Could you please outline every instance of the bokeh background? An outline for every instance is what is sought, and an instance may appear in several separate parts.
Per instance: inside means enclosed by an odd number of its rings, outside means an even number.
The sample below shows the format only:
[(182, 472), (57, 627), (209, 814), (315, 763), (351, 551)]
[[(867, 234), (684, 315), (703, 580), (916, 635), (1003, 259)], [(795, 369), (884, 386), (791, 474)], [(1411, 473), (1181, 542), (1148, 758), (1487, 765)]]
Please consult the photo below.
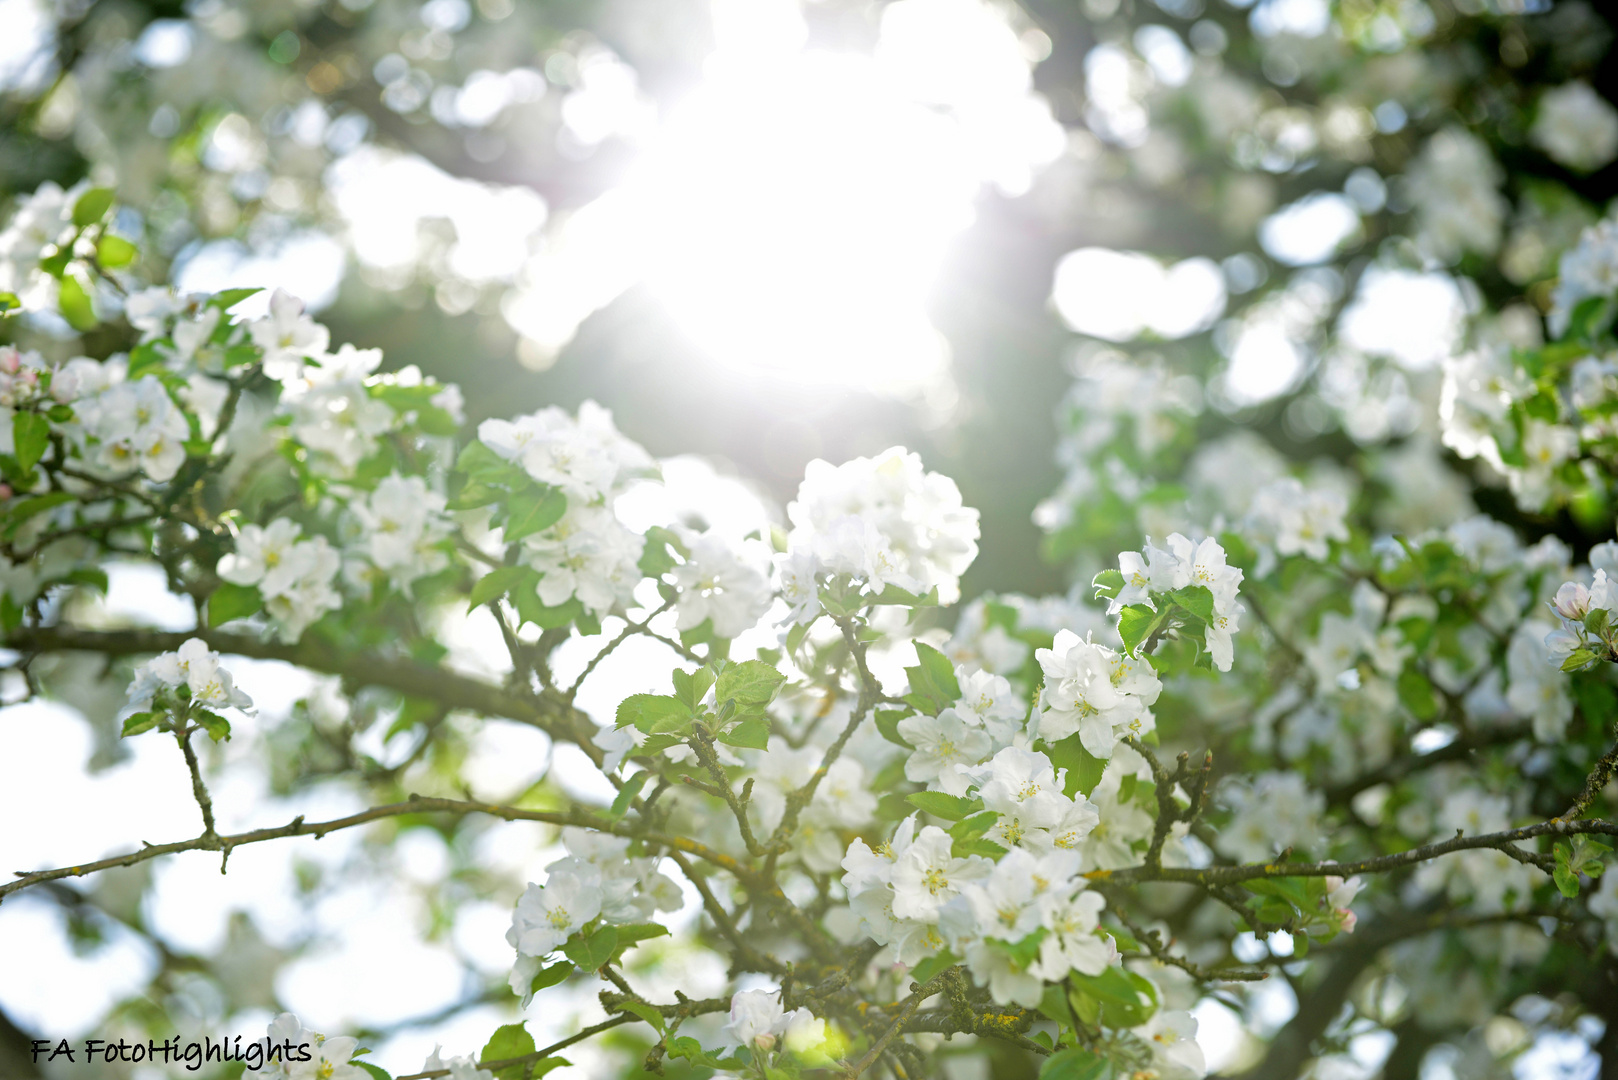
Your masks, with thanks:
[[(278, 285), (305, 298), (334, 335), (463, 387), (469, 421), (595, 399), (669, 467), (686, 503), (712, 518), (778, 515), (812, 457), (837, 461), (903, 443), (955, 480), (983, 517), (983, 548), (963, 592), (1063, 593), (1085, 570), (1082, 541), (1140, 524), (1065, 516), (1061, 486), (1085, 435), (1063, 427), (1075, 373), (1122, 348), (1147, 371), (1167, 359), (1205, 438), (1248, 427), (1295, 461), (1393, 454), (1437, 401), (1437, 368), (1486, 308), (1490, 334), (1532, 341), (1560, 252), (1618, 194), (1618, 166), (1573, 167), (1538, 148), (1530, 128), (1544, 89), (1578, 80), (1613, 98), (1613, 8), (1574, 0), (534, 0), (189, 0), (0, 0), (0, 199), (87, 177), (116, 187), (151, 270), (191, 289)], [(543, 866), (552, 838), (520, 825), (446, 833), (407, 821), (393, 834), (305, 840), (236, 853), (228, 876), (202, 854), (23, 896), (0, 907), (0, 1076), (57, 1075), (26, 1060), (26, 1039), (121, 1031), (254, 1032), (281, 1007), (329, 1029), (364, 1031), (386, 1067), (411, 1070), (437, 1041), (463, 1054), (513, 1014), (504, 931), (514, 890)], [(0, 857), (8, 871), (54, 865), (188, 832), (192, 808), (176, 761), (117, 743), (109, 725), (123, 682), (86, 664), (82, 700), (0, 709)], [(426, 784), (458, 773), (487, 795), (566, 787), (566, 757), (515, 725), (467, 724), (423, 763), (386, 735), (385, 703), (354, 703), (273, 663), (232, 666), (263, 711), (214, 761), (224, 828), (358, 808), (363, 790), (326, 779), (334, 732), (366, 732), (368, 752)], [(1297, 1006), (1283, 983), (1197, 1013), (1213, 1067), (1240, 1073)], [(1453, 458), (1447, 483), (1495, 515), (1584, 547), (1612, 534), (1611, 508), (1596, 501), (1529, 522), (1498, 484)], [(118, 571), (95, 619), (187, 628), (189, 616), (152, 577)], [(1574, 1038), (1518, 1059), (1536, 1076), (1591, 1068), (1587, 1045)], [(694, 993), (722, 975), (712, 957), (666, 955), (665, 981)], [(1374, 1045), (1344, 1053), (1346, 1075), (1373, 1075), (1380, 1059)], [(625, 655), (620, 697), (664, 658)], [(580, 1056), (573, 1075), (601, 1075), (613, 1060)], [(458, 662), (476, 670), (481, 643), (468, 634)], [(558, 1013), (535, 1026), (565, 1032), (577, 1015)]]

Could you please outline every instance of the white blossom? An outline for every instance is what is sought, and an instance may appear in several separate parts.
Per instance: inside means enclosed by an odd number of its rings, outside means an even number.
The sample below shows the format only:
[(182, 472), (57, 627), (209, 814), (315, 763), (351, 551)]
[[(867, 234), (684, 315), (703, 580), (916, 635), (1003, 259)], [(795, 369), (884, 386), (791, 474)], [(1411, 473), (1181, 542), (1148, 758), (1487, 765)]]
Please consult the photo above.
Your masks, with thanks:
[(1110, 757), (1116, 743), (1129, 734), (1146, 734), (1156, 726), (1150, 708), (1161, 691), (1161, 684), (1149, 664), (1080, 638), (1065, 629), (1057, 634), (1051, 649), (1038, 649), (1035, 654), (1045, 676), (1038, 735), (1051, 743), (1077, 732), (1086, 750), (1097, 757)]
[(252, 700), (235, 686), (229, 671), (221, 666), (219, 654), (210, 650), (205, 642), (198, 638), (190, 638), (175, 651), (160, 654), (139, 667), (128, 690), (128, 704), (133, 711), (152, 710), (156, 698), (165, 691), (186, 687), (189, 701), (210, 709), (234, 708), (251, 712)]
[(714, 634), (721, 638), (733, 639), (754, 626), (769, 608), (772, 598), (769, 582), (763, 572), (719, 534), (711, 531), (685, 538), (689, 553), (684, 562), (672, 569), (669, 573), (679, 594), (676, 606), (678, 630), (690, 630), (711, 619)]
[(822, 460), (810, 461), (796, 499), (787, 510), (794, 527), (789, 537), (789, 554), (812, 553), (824, 574), (848, 574), (876, 594), (891, 585), (921, 595), (937, 587), (942, 604), (959, 600), (959, 577), (977, 555), (978, 511), (964, 507), (956, 483), (941, 474), (925, 472), (919, 456), (896, 446), (873, 458), (858, 458), (836, 467)]
[(1591, 172), (1606, 165), (1618, 157), (1618, 112), (1586, 82), (1572, 81), (1545, 92), (1539, 101), (1537, 113), (1529, 133), (1530, 140), (1557, 162), (1579, 172)]
[(306, 314), (303, 302), (278, 287), (271, 295), (266, 316), (248, 323), (248, 332), (253, 342), (263, 353), (262, 366), (267, 376), (278, 380), (293, 380), (304, 374), (306, 360), (323, 358), (330, 341), (329, 331)]

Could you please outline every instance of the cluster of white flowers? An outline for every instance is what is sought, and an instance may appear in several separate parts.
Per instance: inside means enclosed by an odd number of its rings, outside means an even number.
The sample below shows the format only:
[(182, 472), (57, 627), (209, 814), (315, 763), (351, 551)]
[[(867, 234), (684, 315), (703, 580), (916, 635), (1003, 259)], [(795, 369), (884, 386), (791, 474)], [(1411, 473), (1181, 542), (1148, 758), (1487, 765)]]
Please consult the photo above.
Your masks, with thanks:
[(735, 1044), (748, 1049), (768, 1053), (780, 1048), (792, 1053), (803, 1054), (820, 1047), (826, 1040), (825, 1020), (815, 1017), (807, 1007), (784, 1012), (780, 999), (780, 991), (750, 990), (733, 994), (725, 1035)]
[(1567, 629), (1557, 629), (1544, 619), (1532, 618), (1524, 620), (1513, 634), (1506, 656), (1507, 687), (1506, 700), (1516, 714), (1530, 718), (1535, 739), (1548, 743), (1562, 741), (1573, 714), (1573, 704), (1567, 680), (1558, 669), (1559, 665), (1571, 652), (1572, 648), (1563, 651), (1562, 646), (1569, 635)]
[(537, 595), (546, 606), (555, 607), (576, 597), (588, 611), (601, 616), (632, 599), (635, 586), (642, 577), (638, 564), (644, 548), (644, 539), (621, 523), (608, 505), (576, 505), (571, 502), (565, 515), (552, 527), (524, 538), (519, 559), (541, 575)]
[(1302, 775), (1291, 772), (1268, 772), (1256, 775), (1248, 781), (1229, 783), (1221, 788), (1222, 797), (1232, 808), (1232, 818), (1220, 832), (1216, 844), (1219, 851), (1242, 862), (1253, 863), (1269, 860), (1281, 851), (1291, 849), (1301, 856), (1318, 848), (1323, 836), (1322, 819), (1325, 809), (1325, 795), (1319, 791), (1310, 789)]
[(1551, 295), (1552, 307), (1547, 319), (1551, 333), (1559, 337), (1568, 330), (1573, 311), (1583, 300), (1594, 297), (1609, 297), (1618, 292), (1618, 219), (1609, 217), (1582, 231), (1576, 246), (1562, 255), (1559, 264), (1559, 276)]
[[(865, 767), (851, 755), (844, 755), (831, 764), (809, 803), (800, 814), (792, 851), (782, 856), (784, 862), (801, 861), (810, 871), (819, 874), (835, 873), (844, 854), (848, 834), (869, 824), (877, 806), (877, 795), (872, 789), (871, 778)], [(811, 780), (824, 757), (824, 749), (817, 746), (787, 747), (781, 739), (772, 739), (768, 751), (751, 751), (748, 763), (753, 766), (756, 783), (752, 800), (760, 832), (772, 833), (782, 820), (790, 794), (803, 788)]]
[(1420, 241), (1433, 255), (1445, 262), (1453, 262), (1466, 252), (1490, 255), (1499, 247), (1501, 230), (1511, 205), (1499, 189), (1504, 174), (1483, 140), (1458, 127), (1449, 127), (1432, 135), (1406, 174), (1407, 190), (1414, 206)]
[(9, 411), (40, 399), (42, 394), (43, 376), (50, 370), (43, 357), (36, 351), (21, 351), (12, 345), (0, 346), (0, 406)]
[[(952, 836), (936, 826), (917, 827), (915, 817), (905, 819), (889, 842), (874, 850), (861, 839), (854, 839), (842, 861), (844, 886), (861, 933), (888, 949), (897, 961), (911, 966), (947, 945), (964, 951), (980, 983), (993, 982), (997, 1001), (1019, 1000), (1028, 993), (1027, 978), (1059, 979), (1073, 968), (1097, 972), (1112, 956), (1100, 942), (1068, 937), (1093, 933), (1100, 899), (1074, 899), (1084, 882), (1077, 876), (1084, 861), (1083, 842), (1098, 825), (1098, 810), (1084, 797), (1068, 798), (1049, 759), (1039, 753), (1007, 746), (985, 765), (960, 770), (964, 788), (998, 816), (985, 837), (1009, 851), (998, 863), (982, 855), (954, 856)], [(1001, 952), (977, 953), (969, 943), (987, 937), (1013, 944), (1042, 927), (1052, 931), (1056, 940), (1047, 940), (1042, 967), (1010, 971)], [(1019, 914), (1008, 922), (997, 912), (1012, 894), (1020, 897)]]
[[(1561, 622), (1561, 627), (1543, 636), (1542, 640), (1553, 662), (1559, 664), (1572, 661), (1573, 666), (1582, 667), (1617, 656), (1618, 622), (1618, 581), (1609, 575), (1610, 550), (1618, 546), (1609, 541), (1591, 554), (1591, 564), (1595, 568), (1593, 579), (1587, 587), (1582, 581), (1568, 581), (1560, 586), (1550, 606)], [(1577, 660), (1571, 660), (1576, 652), (1580, 654)]]
[(768, 576), (761, 567), (722, 536), (712, 531), (696, 534), (684, 529), (678, 531), (687, 550), (686, 559), (669, 573), (678, 592), (676, 604), (677, 626), (681, 631), (691, 630), (710, 620), (713, 632), (719, 638), (732, 639), (755, 626), (769, 609), (774, 595)]
[(243, 1073), (244, 1080), (370, 1080), (370, 1074), (352, 1061), (359, 1046), (355, 1038), (347, 1036), (329, 1037), (303, 1027), (293, 1013), (281, 1013), (268, 1025), (268, 1049), (276, 1059), (268, 1060), (257, 1070), (249, 1069)]
[(955, 482), (942, 474), (925, 472), (919, 456), (896, 446), (873, 458), (857, 458), (836, 467), (822, 460), (810, 461), (796, 499), (787, 510), (793, 526), (787, 553), (780, 559), (781, 590), (799, 622), (817, 615), (816, 588), (828, 576), (845, 575), (873, 596), (892, 586), (922, 596), (937, 588), (941, 604), (959, 600), (959, 577), (977, 555), (978, 511), (964, 506)]
[(659, 871), (657, 857), (628, 857), (630, 840), (572, 826), (563, 830), (563, 842), (570, 855), (548, 865), (545, 886), (530, 883), (517, 904), (506, 940), (517, 950), (517, 959), (510, 977), (510, 987), (528, 1003), (532, 996), (531, 985), (545, 958), (588, 923), (598, 918), (610, 924), (647, 922), (655, 911), (674, 911), (680, 908), (683, 898), (678, 885)]
[(0, 231), (0, 291), (15, 294), (25, 310), (37, 310), (55, 302), (56, 280), (39, 269), (40, 259), (51, 247), (67, 243), (74, 236), (73, 209), (78, 199), (90, 186), (86, 180), (65, 191), (54, 182), (46, 181), (14, 207), (4, 229)]
[(279, 410), (292, 418), (289, 433), (308, 453), (309, 467), (318, 473), (339, 478), (350, 477), (361, 462), (376, 451), (380, 438), (395, 426), (398, 416), (388, 405), (372, 396), (365, 382), (383, 362), (381, 349), (358, 349), (345, 343), (336, 353), (319, 356), (319, 367), (298, 365), (296, 377), (288, 366)]
[(1317, 561), (1324, 561), (1328, 557), (1330, 540), (1346, 541), (1350, 538), (1346, 522), (1348, 498), (1342, 491), (1323, 485), (1305, 486), (1298, 478), (1287, 476), (1267, 484), (1254, 495), (1245, 523), (1245, 530), (1256, 541), (1273, 546), (1276, 553), (1283, 557), (1301, 554)]
[(592, 614), (604, 615), (618, 605), (628, 604), (642, 575), (638, 563), (644, 549), (644, 538), (621, 523), (612, 507), (615, 500), (634, 480), (653, 474), (655, 465), (645, 450), (616, 431), (609, 411), (589, 401), (582, 404), (576, 418), (555, 407), (513, 421), (487, 420), (479, 426), (479, 440), (500, 457), (520, 465), (530, 478), (566, 493), (567, 511), (555, 525), (522, 538), (519, 559), (541, 575), (537, 595), (546, 606), (556, 607), (575, 597)]
[(1581, 172), (1589, 172), (1603, 167), (1618, 157), (1618, 112), (1586, 82), (1573, 81), (1545, 92), (1538, 104), (1537, 115), (1529, 132), (1530, 140), (1560, 164)]
[(442, 544), (455, 527), (445, 513), (446, 499), (441, 493), (431, 490), (422, 477), (393, 474), (383, 479), (373, 491), (356, 497), (348, 504), (356, 534), (347, 547), (347, 575), (359, 584), (378, 578), (391, 581), (408, 594), (412, 581), (444, 569), (450, 562)]
[[(1106, 901), (1077, 875), (1080, 856), (1074, 851), (1055, 851), (1040, 857), (1019, 848), (1000, 859), (987, 881), (966, 883), (940, 911), (939, 930), (952, 949), (962, 956), (978, 985), (986, 985), (995, 1002), (1037, 1008), (1047, 982), (1061, 982), (1071, 972), (1094, 976), (1117, 960), (1116, 945), (1099, 927), (1099, 915)], [(1043, 929), (1037, 954), (1025, 959), (1008, 949)]]
[[(1143, 552), (1124, 552), (1119, 555), (1119, 569), (1125, 584), (1109, 606), (1109, 614), (1115, 614), (1126, 605), (1143, 604), (1156, 610), (1153, 594), (1167, 594), (1183, 588), (1198, 587), (1208, 589), (1213, 599), (1212, 618), (1206, 626), (1205, 643), (1215, 666), (1222, 671), (1229, 671), (1233, 660), (1233, 635), (1238, 628), (1239, 617), (1246, 609), (1236, 601), (1244, 571), (1228, 565), (1224, 548), (1210, 536), (1196, 543), (1177, 532), (1168, 537), (1166, 550), (1153, 546), (1149, 540)], [(1052, 671), (1047, 667), (1047, 680)]]
[[(305, 313), (305, 306), (301, 300), (278, 288), (272, 292), (266, 316), (247, 323), (248, 333), (253, 343), (261, 349), (263, 370), (272, 379), (293, 383), (303, 377), (310, 360), (322, 365), (331, 339), (328, 330)], [(376, 353), (380, 360), (379, 350), (365, 350)]]
[(571, 505), (589, 505), (610, 500), (624, 490), (631, 481), (651, 471), (654, 462), (642, 447), (621, 435), (613, 424), (610, 411), (589, 400), (581, 404), (576, 418), (556, 406), (511, 421), (491, 419), (479, 424), (478, 439), (502, 458), (519, 464), (534, 481), (558, 488), (567, 494)]
[(952, 838), (936, 825), (917, 829), (914, 815), (901, 822), (891, 840), (874, 850), (858, 837), (850, 844), (841, 865), (845, 871), (842, 880), (851, 910), (859, 919), (859, 932), (885, 948), (891, 958), (910, 967), (937, 953), (945, 943), (938, 929), (939, 911), (968, 883), (985, 880), (993, 873), (994, 863), (980, 854), (957, 858), (952, 855)]
[(1509, 350), (1503, 346), (1488, 346), (1453, 356), (1444, 362), (1444, 380), (1440, 406), (1443, 444), (1464, 458), (1482, 457), (1499, 470), (1504, 470), (1495, 436), (1496, 428), (1505, 421), (1511, 405), (1533, 393), (1533, 386), (1525, 373), (1513, 363)]
[(1115, 747), (1124, 737), (1144, 735), (1156, 729), (1150, 706), (1155, 703), (1163, 687), (1148, 661), (1138, 660), (1064, 630), (1056, 635), (1051, 649), (1037, 649), (1035, 656), (1045, 675), (1037, 733), (1045, 742), (1055, 742), (1077, 732), (1085, 749), (1096, 757), (1109, 758)]
[(181, 686), (187, 691), (183, 701), (212, 710), (231, 708), (249, 712), (252, 708), (251, 698), (235, 687), (230, 672), (221, 666), (219, 654), (210, 650), (204, 640), (193, 638), (184, 642), (176, 651), (159, 654), (139, 667), (128, 689), (128, 706), (134, 713), (183, 707), (183, 702), (174, 695)]
[(1013, 689), (1008, 679), (985, 670), (971, 670), (959, 665), (954, 670), (962, 695), (955, 705), (943, 709), (935, 716), (921, 714), (904, 718), (897, 723), (898, 734), (915, 750), (905, 761), (905, 778), (956, 795), (963, 794), (970, 780), (970, 769), (1024, 738), (1027, 709), (1024, 699)]
[[(1533, 890), (1546, 876), (1534, 866), (1519, 862), (1503, 851), (1491, 848), (1461, 851), (1443, 859), (1418, 865), (1413, 878), (1415, 886), (1428, 893), (1444, 892), (1452, 902), (1467, 903), (1484, 914), (1523, 910), (1531, 904)], [(1439, 795), (1439, 807), (1430, 837), (1420, 839), (1438, 841), (1461, 834), (1471, 836), (1506, 831), (1512, 827), (1512, 806), (1509, 797), (1488, 792), (1469, 784), (1461, 784)]]
[(1316, 695), (1324, 695), (1346, 682), (1351, 686), (1357, 686), (1357, 672), (1350, 674), (1362, 657), (1368, 657), (1374, 669), (1384, 677), (1396, 679), (1411, 651), (1397, 625), (1398, 617), (1409, 613), (1403, 608), (1393, 611), (1394, 618), (1387, 618), (1390, 606), (1388, 596), (1367, 582), (1358, 582), (1350, 596), (1352, 609), (1349, 614), (1332, 611), (1323, 612), (1315, 639), (1304, 646), (1304, 656), (1314, 676)]
[(216, 569), (220, 578), (233, 584), (258, 588), (266, 610), (276, 622), (282, 642), (296, 642), (306, 628), (325, 613), (341, 606), (341, 597), (332, 584), (342, 564), (339, 552), (320, 535), (301, 540), (302, 527), (288, 518), (277, 518), (266, 527), (245, 525), (236, 539), (236, 550), (222, 557)]
[(76, 391), (78, 395), (71, 402), (77, 423), (71, 430), (80, 440), (85, 458), (109, 473), (122, 474), (137, 470), (155, 482), (170, 481), (185, 461), (189, 427), (183, 411), (157, 376), (145, 375), (132, 381), (125, 380), (123, 365), (103, 365), (87, 360), (70, 362), (52, 382), (63, 384), (58, 394)]

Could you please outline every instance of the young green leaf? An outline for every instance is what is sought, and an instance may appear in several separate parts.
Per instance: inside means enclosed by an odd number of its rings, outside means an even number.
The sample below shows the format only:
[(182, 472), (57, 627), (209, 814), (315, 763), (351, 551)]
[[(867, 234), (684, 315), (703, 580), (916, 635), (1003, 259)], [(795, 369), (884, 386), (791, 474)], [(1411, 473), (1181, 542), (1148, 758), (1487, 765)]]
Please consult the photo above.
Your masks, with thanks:
[(743, 662), (727, 664), (719, 674), (714, 689), (716, 702), (735, 701), (738, 707), (761, 708), (774, 700), (787, 677), (773, 666), (757, 660)]
[(14, 445), (13, 455), (22, 471), (26, 473), (40, 461), (49, 447), (49, 422), (43, 414), (27, 411), (18, 411), (12, 417), (12, 430)]
[(260, 611), (264, 605), (262, 594), (257, 587), (224, 582), (210, 595), (207, 604), (208, 626), (217, 627), (234, 619), (245, 617)]
[[(510, 1024), (499, 1027), (479, 1054), (479, 1064), (513, 1059), (534, 1053), (536, 1049), (534, 1039), (522, 1024)], [(525, 1073), (522, 1065), (508, 1067), (495, 1072), (496, 1080), (518, 1080)]]
[(924, 812), (946, 820), (956, 821), (983, 810), (982, 800), (949, 795), (942, 792), (925, 791), (907, 795), (906, 801)]

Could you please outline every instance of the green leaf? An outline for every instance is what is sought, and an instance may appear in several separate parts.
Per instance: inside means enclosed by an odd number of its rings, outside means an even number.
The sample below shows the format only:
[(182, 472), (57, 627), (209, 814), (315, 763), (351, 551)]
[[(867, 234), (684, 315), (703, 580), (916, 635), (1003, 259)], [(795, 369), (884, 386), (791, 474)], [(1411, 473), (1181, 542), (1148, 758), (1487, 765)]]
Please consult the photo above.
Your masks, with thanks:
[(1127, 652), (1133, 656), (1140, 645), (1147, 640), (1163, 618), (1162, 613), (1155, 612), (1143, 603), (1124, 606), (1119, 613), (1118, 631)]
[(667, 1057), (684, 1059), (693, 1066), (714, 1069), (720, 1069), (725, 1067), (720, 1058), (704, 1050), (696, 1038), (689, 1036), (678, 1036), (666, 1042)]
[(956, 821), (983, 810), (983, 802), (979, 799), (969, 799), (940, 792), (926, 791), (907, 795), (906, 801), (921, 810), (936, 817)]
[(1062, 986), (1047, 984), (1037, 1010), (1057, 1024), (1071, 1028), (1076, 1027), (1077, 1022), (1068, 1004), (1066, 991)]
[(530, 985), (530, 993), (536, 993), (558, 984), (567, 978), (576, 969), (570, 961), (562, 960), (542, 968), (532, 979)]
[(671, 676), (675, 698), (687, 706), (692, 712), (696, 712), (701, 706), (703, 699), (714, 685), (716, 676), (712, 668), (705, 665), (690, 673), (678, 668), (672, 669)]
[(1110, 1080), (1113, 1074), (1113, 1065), (1109, 1059), (1090, 1050), (1081, 1048), (1072, 1048), (1059, 1051), (1046, 1059), (1039, 1070), (1039, 1080)]
[(952, 856), (956, 858), (964, 858), (970, 855), (978, 855), (993, 859), (997, 859), (1007, 853), (1008, 849), (993, 841), (981, 837), (967, 840), (956, 840), (952, 842), (951, 849)]
[(109, 188), (92, 188), (79, 197), (73, 209), (73, 222), (76, 227), (82, 229), (103, 220), (114, 203), (114, 191)]
[(536, 586), (539, 579), (538, 573), (527, 566), (499, 567), (485, 575), (474, 584), (470, 594), (468, 610), (472, 610), (505, 595), (519, 586), (529, 583)]
[(1126, 585), (1126, 580), (1118, 569), (1109, 569), (1097, 574), (1092, 581), (1095, 597), (1099, 599), (1115, 599)]
[(904, 709), (875, 710), (874, 717), (876, 726), (880, 734), (888, 741), (909, 750), (914, 750), (900, 735), (897, 728), (899, 721), (911, 715), (911, 711)]
[(132, 382), (149, 373), (158, 374), (165, 370), (167, 359), (164, 353), (155, 343), (147, 342), (136, 346), (131, 350), (125, 378)]
[(509, 502), (509, 509), (504, 528), (504, 538), (508, 543), (516, 541), (545, 529), (556, 523), (566, 512), (568, 504), (566, 496), (558, 489), (547, 487), (524, 489), (513, 495)]
[(1567, 898), (1575, 898), (1579, 895), (1580, 889), (1578, 878), (1566, 865), (1558, 864), (1553, 873), (1553, 880), (1560, 893)]
[[(507, 1060), (535, 1053), (536, 1046), (532, 1036), (521, 1023), (501, 1026), (491, 1037), (479, 1055), (479, 1063)], [(523, 1074), (523, 1066), (510, 1066), (495, 1073), (497, 1080), (520, 1080)]]
[(617, 950), (621, 951), (642, 941), (670, 935), (669, 927), (656, 923), (642, 923), (638, 924), (624, 924), (616, 926), (617, 938)]
[(120, 737), (128, 737), (142, 733), (155, 727), (162, 718), (162, 714), (151, 712), (139, 712), (127, 717), (124, 721)]
[(248, 288), (237, 288), (222, 290), (212, 295), (208, 301), (207, 306), (216, 307), (222, 310), (228, 310), (247, 299), (263, 291), (262, 287), (252, 287)]
[(767, 749), (770, 732), (770, 725), (764, 717), (752, 717), (736, 725), (717, 737), (719, 741), (728, 745), (761, 750)]
[(959, 958), (947, 950), (943, 950), (936, 955), (923, 960), (914, 968), (911, 974), (912, 981), (923, 984), (927, 983), (948, 968), (960, 962)]
[(776, 697), (786, 677), (773, 666), (758, 660), (751, 660), (740, 663), (727, 664), (719, 674), (715, 687), (715, 699), (718, 704), (733, 699), (738, 706), (758, 708), (768, 704)]
[(448, 500), (446, 505), (448, 510), (465, 510), (474, 509), (498, 502), (508, 497), (509, 493), (505, 488), (489, 485), (480, 481), (468, 480), (454, 497)]
[(102, 267), (109, 269), (119, 269), (129, 265), (137, 258), (138, 250), (136, 245), (121, 237), (108, 234), (102, 236), (97, 244), (97, 260)]
[(1580, 670), (1594, 662), (1597, 658), (1597, 654), (1587, 648), (1581, 648), (1573, 651), (1562, 663), (1560, 668), (1561, 672), (1572, 672)]
[(391, 1075), (380, 1067), (368, 1062), (361, 1060), (351, 1060), (350, 1063), (365, 1071), (375, 1080), (393, 1080)]
[(634, 800), (644, 788), (651, 777), (651, 773), (645, 770), (636, 773), (627, 780), (616, 796), (606, 816), (615, 820), (623, 817), (628, 811)]
[(264, 607), (263, 596), (257, 587), (224, 582), (208, 597), (207, 608), (208, 626), (217, 627), (232, 620), (252, 615)]
[(587, 615), (582, 602), (577, 597), (573, 597), (561, 604), (554, 606), (545, 606), (536, 593), (525, 588), (516, 592), (512, 598), (522, 622), (532, 622), (544, 629), (559, 629), (577, 620), (580, 630), (588, 633), (599, 632), (599, 624)]
[(46, 417), (38, 413), (27, 411), (19, 411), (14, 414), (12, 423), (14, 446), (14, 456), (22, 472), (29, 472), (42, 458), (49, 445), (49, 422)]
[(1397, 690), (1400, 700), (1417, 720), (1430, 720), (1438, 714), (1438, 704), (1429, 681), (1424, 675), (1412, 668), (1408, 668), (1401, 672), (1397, 681)]
[(934, 714), (958, 700), (961, 694), (952, 663), (939, 651), (921, 642), (915, 642), (919, 662), (917, 666), (906, 668), (913, 696), (918, 696), (926, 700), (932, 706), (926, 710)]
[(563, 953), (583, 971), (595, 972), (610, 959), (618, 943), (618, 929), (610, 925), (600, 927), (586, 939), (580, 934), (576, 934), (563, 947)]
[(1000, 816), (998, 812), (986, 810), (956, 821), (947, 831), (950, 836), (957, 840), (970, 840), (981, 836), (996, 824)]
[(616, 727), (631, 725), (646, 734), (674, 731), (693, 720), (692, 710), (682, 702), (672, 696), (640, 694), (630, 696), (620, 703), (616, 712)]
[(643, 552), (638, 562), (638, 567), (646, 577), (658, 578), (679, 564), (674, 552), (684, 552), (684, 547), (670, 530), (660, 526), (652, 526), (647, 530)]
[(1192, 614), (1205, 623), (1211, 623), (1213, 619), (1214, 599), (1210, 590), (1203, 586), (1189, 586), (1170, 592), (1169, 597), (1179, 606)]
[(228, 720), (208, 710), (197, 709), (193, 715), (199, 725), (216, 743), (223, 740), (228, 741), (230, 737), (231, 726)]
[(74, 502), (76, 497), (71, 493), (63, 491), (56, 491), (33, 497), (24, 497), (7, 508), (5, 515), (7, 538), (13, 537), (23, 523), (40, 514), (65, 504)]
[(0, 291), (0, 316), (10, 315), (13, 312), (20, 309), (21, 305), (20, 300), (15, 294), (10, 292)]
[(641, 1019), (653, 1027), (661, 1035), (665, 1028), (665, 1020), (659, 1011), (644, 1003), (632, 1001), (624, 1001), (616, 1007)]
[(1046, 754), (1058, 770), (1067, 769), (1064, 779), (1064, 793), (1071, 798), (1078, 792), (1088, 796), (1099, 783), (1106, 766), (1107, 762), (1090, 754), (1082, 745), (1079, 735), (1076, 733), (1044, 748)]
[(59, 307), (62, 315), (74, 329), (83, 332), (94, 328), (98, 323), (90, 298), (84, 287), (76, 277), (69, 275), (62, 278), (59, 293)]
[(508, 487), (523, 485), (531, 482), (521, 466), (505, 459), (481, 442), (474, 440), (462, 449), (456, 461), (456, 470), (472, 478), (488, 484), (502, 484)]
[(1119, 967), (1108, 967), (1094, 977), (1071, 971), (1068, 978), (1070, 985), (1099, 1004), (1101, 1019), (1110, 1027), (1134, 1027), (1146, 1023), (1157, 1010), (1158, 997), (1155, 985), (1142, 976)]

